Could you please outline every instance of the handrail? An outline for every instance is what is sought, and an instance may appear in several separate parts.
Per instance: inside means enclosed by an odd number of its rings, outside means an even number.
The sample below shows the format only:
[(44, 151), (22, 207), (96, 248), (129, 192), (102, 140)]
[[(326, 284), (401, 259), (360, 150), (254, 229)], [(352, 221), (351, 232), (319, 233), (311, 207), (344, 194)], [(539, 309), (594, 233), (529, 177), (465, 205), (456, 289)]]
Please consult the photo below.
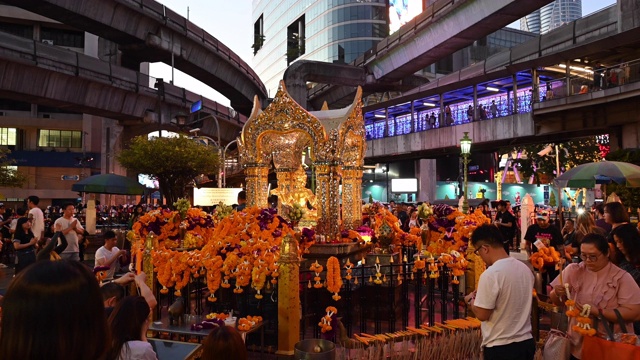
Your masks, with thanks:
[(250, 77), (266, 95), (266, 88), (258, 76), (251, 67), (225, 45), (216, 38), (204, 30), (164, 5), (151, 0), (119, 0), (125, 3), (134, 3), (141, 12), (151, 13), (158, 19), (163, 19), (165, 25), (170, 28), (186, 36), (187, 38), (201, 42), (204, 46), (213, 51), (222, 54), (231, 63)]
[[(640, 58), (606, 67), (591, 69), (587, 67), (575, 67), (571, 70), (585, 73), (569, 77), (568, 86), (566, 77), (548, 81), (538, 85), (538, 99), (533, 97), (533, 87), (531, 83), (525, 87), (518, 87), (517, 98), (519, 103), (515, 104), (513, 97), (509, 98), (503, 93), (477, 98), (479, 108), (474, 111), (471, 100), (445, 104), (451, 110), (443, 115), (437, 107), (413, 112), (413, 122), (410, 111), (392, 115), (387, 119), (378, 119), (366, 116), (374, 114), (376, 110), (365, 113), (365, 125), (366, 139), (371, 140), (402, 135), (450, 126), (454, 126), (476, 121), (489, 120), (512, 115), (518, 113), (528, 113), (532, 111), (533, 104), (560, 98), (572, 96), (580, 96), (598, 91), (602, 91), (631, 83), (640, 82)], [(601, 77), (594, 80), (594, 74)], [(496, 107), (492, 107), (494, 99)]]
[[(149, 75), (138, 72), (86, 55), (74, 51), (9, 34), (0, 31), (0, 57), (10, 61), (30, 64), (55, 71), (106, 84), (125, 90), (141, 94), (157, 93), (157, 89), (153, 87), (157, 79)], [(186, 104), (195, 102), (203, 99), (203, 109), (208, 112), (214, 113), (229, 122), (236, 124), (246, 121), (245, 117), (225, 106), (180, 87), (164, 82), (164, 101), (173, 105), (186, 106)]]

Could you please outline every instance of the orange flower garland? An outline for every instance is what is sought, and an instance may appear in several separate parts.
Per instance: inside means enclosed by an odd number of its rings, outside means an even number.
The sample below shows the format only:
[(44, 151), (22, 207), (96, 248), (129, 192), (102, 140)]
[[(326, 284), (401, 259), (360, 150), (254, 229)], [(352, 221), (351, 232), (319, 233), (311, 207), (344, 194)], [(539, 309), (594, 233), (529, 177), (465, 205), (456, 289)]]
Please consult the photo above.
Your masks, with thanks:
[(540, 249), (535, 253), (531, 255), (530, 260), (534, 268), (538, 269), (539, 271), (543, 271), (545, 264), (551, 264), (558, 263), (561, 257), (560, 253), (552, 247), (545, 247)]
[(326, 282), (328, 291), (335, 294), (331, 297), (336, 301), (337, 301), (341, 298), (338, 294), (343, 284), (341, 276), (341, 268), (339, 260), (333, 256), (328, 259), (327, 264), (327, 273)]
[(378, 285), (382, 284), (383, 280), (381, 278), (382, 274), (381, 273), (381, 267), (379, 257), (376, 257), (376, 259), (374, 265), (376, 272), (375, 274), (376, 278), (373, 282)]
[(353, 265), (350, 261), (348, 257), (347, 260), (347, 261), (344, 267), (346, 270), (347, 275), (346, 276), (347, 281), (351, 280), (352, 276), (352, 271)]
[(264, 260), (259, 259), (252, 269), (252, 287), (258, 292), (255, 296), (256, 299), (262, 299), (263, 295), (260, 292), (264, 286), (266, 281), (266, 277), (269, 270)]
[(323, 287), (323, 283), (322, 285), (321, 280), (320, 274), (323, 270), (323, 266), (319, 264), (316, 259), (316, 261), (315, 262), (311, 264), (310, 269), (312, 271), (314, 271), (315, 275), (314, 279), (315, 283), (313, 286), (314, 288), (318, 289)]
[[(433, 254), (450, 253), (451, 249), (459, 252), (468, 245), (471, 234), (475, 228), (481, 225), (490, 223), (490, 219), (487, 217), (478, 209), (471, 214), (466, 215), (457, 209), (447, 216), (447, 220), (455, 220), (455, 225), (450, 233), (444, 228), (439, 228), (438, 231), (431, 231), (430, 234), (429, 244), (427, 248), (428, 252)], [(453, 238), (453, 241), (445, 240), (446, 235)]]
[(248, 286), (251, 280), (251, 276), (252, 268), (247, 256), (246, 255), (238, 265), (235, 275), (236, 279), (236, 287), (233, 291), (234, 293), (239, 294), (243, 292), (243, 287)]
[(189, 237), (193, 242), (193, 247), (199, 248), (212, 239), (214, 229), (208, 225), (213, 224), (212, 217), (200, 209), (195, 208), (191, 208), (187, 211), (185, 219), (181, 219), (179, 213), (175, 211), (158, 210), (150, 211), (143, 215), (139, 219), (132, 227), (132, 231), (140, 238), (145, 238), (149, 232), (149, 228), (160, 228), (156, 235), (159, 247), (171, 249), (179, 247), (179, 239), (181, 232), (181, 228), (186, 229), (190, 224), (193, 225), (193, 229), (188, 230)]
[(207, 272), (206, 281), (207, 279), (207, 286), (210, 292), (208, 299), (208, 301), (213, 302), (217, 301), (217, 298), (215, 297), (215, 293), (221, 285), (221, 272), (224, 262), (220, 256), (216, 256), (214, 257), (203, 260), (203, 264)]
[(247, 316), (246, 318), (242, 318), (238, 319), (238, 330), (241, 331), (247, 331), (251, 330), (252, 327), (259, 323), (263, 320), (261, 316)]
[(326, 315), (322, 317), (320, 323), (319, 321), (318, 325), (321, 329), (322, 334), (332, 330), (331, 323), (331, 317), (338, 312), (336, 308), (331, 306), (330, 306), (326, 308)]
[(225, 321), (229, 316), (229, 314), (223, 313), (210, 313), (204, 316), (208, 320), (212, 320), (216, 319), (221, 321)]
[[(429, 265), (428, 264), (428, 269), (430, 273), (429, 278), (433, 279), (437, 279), (439, 276), (439, 268), (437, 263), (433, 257), (434, 256), (430, 256), (427, 261)], [(426, 278), (426, 271), (424, 275)]]
[(167, 294), (169, 291), (168, 287), (173, 287), (175, 284), (175, 280), (172, 280), (172, 268), (171, 270), (172, 253), (169, 251), (161, 251), (153, 250), (152, 253), (152, 262), (154, 267), (154, 271), (156, 271), (158, 281), (162, 287), (160, 291), (161, 294)]
[(580, 334), (584, 336), (594, 336), (596, 333), (596, 329), (592, 327), (593, 325), (593, 319), (589, 318), (591, 306), (589, 304), (585, 304), (581, 313), (576, 317), (577, 321), (577, 325), (572, 326), (572, 330), (573, 330)]
[(236, 268), (240, 262), (240, 258), (235, 253), (231, 253), (227, 255), (225, 260), (224, 260), (222, 269), (225, 275), (224, 280), (220, 285), (224, 288), (230, 288), (229, 280), (231, 277), (235, 277), (235, 272)]

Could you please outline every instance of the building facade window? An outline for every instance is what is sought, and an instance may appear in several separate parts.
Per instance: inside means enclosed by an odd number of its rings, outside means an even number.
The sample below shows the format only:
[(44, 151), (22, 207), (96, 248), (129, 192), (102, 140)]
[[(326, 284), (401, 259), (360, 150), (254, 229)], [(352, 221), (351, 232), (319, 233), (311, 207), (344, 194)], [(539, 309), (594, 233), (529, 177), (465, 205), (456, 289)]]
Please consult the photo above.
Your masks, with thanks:
[(62, 130), (49, 130), (41, 129), (40, 131), (39, 129), (38, 143), (38, 147), (66, 148), (75, 148), (79, 149), (82, 148), (82, 131)]
[(264, 33), (264, 22), (262, 14), (254, 24), (254, 42), (252, 46), (255, 55), (263, 46), (265, 38)]
[(41, 27), (41, 41), (43, 42), (52, 43), (52, 45), (67, 47), (80, 48), (84, 48), (84, 32), (55, 28), (45, 27)]
[(33, 25), (18, 24), (14, 23), (0, 22), (0, 31), (4, 32), (24, 38), (29, 39), (33, 39)]
[(0, 128), (0, 145), (5, 146), (14, 146), (16, 145), (17, 137), (17, 129), (15, 128)]

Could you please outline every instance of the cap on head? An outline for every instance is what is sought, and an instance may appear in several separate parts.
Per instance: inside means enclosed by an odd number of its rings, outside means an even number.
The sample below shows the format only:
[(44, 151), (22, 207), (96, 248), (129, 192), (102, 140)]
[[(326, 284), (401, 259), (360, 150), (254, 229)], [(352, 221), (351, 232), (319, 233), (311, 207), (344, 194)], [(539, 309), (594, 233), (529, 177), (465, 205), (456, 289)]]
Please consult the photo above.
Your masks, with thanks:
[(546, 211), (540, 211), (536, 214), (536, 218), (539, 219), (549, 219), (549, 213)]

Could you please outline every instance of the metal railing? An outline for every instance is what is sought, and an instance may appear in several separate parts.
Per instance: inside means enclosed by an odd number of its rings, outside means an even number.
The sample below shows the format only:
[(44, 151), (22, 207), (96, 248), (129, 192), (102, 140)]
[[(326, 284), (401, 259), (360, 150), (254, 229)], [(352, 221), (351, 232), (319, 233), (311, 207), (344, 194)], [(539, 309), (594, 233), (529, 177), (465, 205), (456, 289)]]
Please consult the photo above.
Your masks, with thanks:
[(574, 75), (568, 78), (563, 78), (547, 82), (543, 92), (541, 87), (541, 97), (540, 102), (544, 101), (572, 96), (581, 95), (603, 90), (609, 89), (640, 81), (640, 59), (624, 62), (609, 67), (597, 66), (592, 69), (588, 69), (583, 67), (573, 66), (571, 68), (572, 73), (583, 73), (578, 75)]
[(572, 96), (576, 96), (613, 88), (640, 81), (640, 58), (608, 67), (597, 67), (592, 70), (582, 67), (572, 66), (571, 72), (583, 72), (579, 75), (574, 75), (568, 78), (561, 78), (544, 82), (538, 85), (538, 99), (533, 98), (534, 93), (532, 85), (518, 89), (517, 94), (517, 106), (514, 98), (504, 93), (477, 98), (477, 107), (474, 112), (472, 100), (447, 104), (443, 113), (439, 107), (413, 112), (413, 125), (411, 113), (407, 113), (394, 116), (390, 115), (389, 119), (379, 119), (365, 120), (366, 140), (372, 140), (402, 135), (450, 126), (465, 124), (475, 121), (489, 120), (521, 113), (531, 113), (533, 104), (550, 100)]

